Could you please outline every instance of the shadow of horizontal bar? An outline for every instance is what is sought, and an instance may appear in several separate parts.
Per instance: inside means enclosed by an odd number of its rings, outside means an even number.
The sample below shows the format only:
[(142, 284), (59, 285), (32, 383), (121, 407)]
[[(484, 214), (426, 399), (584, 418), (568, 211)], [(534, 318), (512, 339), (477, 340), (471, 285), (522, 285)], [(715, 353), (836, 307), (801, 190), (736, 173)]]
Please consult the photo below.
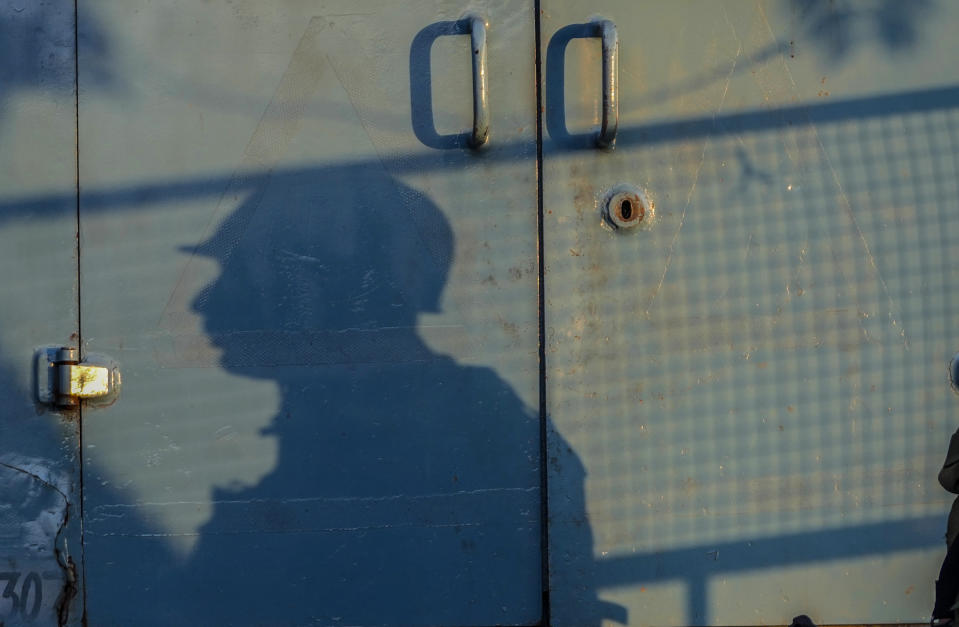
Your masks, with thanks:
[(657, 551), (598, 560), (596, 568), (598, 586), (603, 587), (686, 578), (694, 573), (701, 578), (716, 574), (784, 567), (940, 547), (945, 551), (944, 538), (945, 516), (931, 516), (818, 531), (774, 536), (762, 539), (701, 545), (677, 550)]
[[(474, 165), (476, 161), (508, 163), (524, 159), (535, 160), (535, 144), (527, 142), (492, 145), (487, 153), (480, 157), (467, 150), (388, 155), (376, 160), (366, 160), (323, 165), (213, 175), (191, 179), (117, 186), (111, 189), (81, 189), (81, 213), (142, 208), (155, 204), (220, 195), (228, 188), (234, 191), (257, 188), (267, 184), (290, 184), (303, 178), (330, 177), (350, 178), (350, 173), (381, 167), (391, 174), (415, 173), (463, 168)], [(709, 136), (722, 136), (812, 124), (827, 124), (959, 108), (959, 85), (858, 98), (819, 104), (800, 104), (783, 107), (751, 110), (721, 115), (663, 121), (631, 127), (620, 127), (617, 142), (619, 152), (632, 145), (642, 146), (660, 144)], [(0, 201), (0, 223), (24, 215), (56, 215), (76, 211), (75, 193), (55, 193), (11, 198)], [(578, 150), (548, 140), (549, 155)]]

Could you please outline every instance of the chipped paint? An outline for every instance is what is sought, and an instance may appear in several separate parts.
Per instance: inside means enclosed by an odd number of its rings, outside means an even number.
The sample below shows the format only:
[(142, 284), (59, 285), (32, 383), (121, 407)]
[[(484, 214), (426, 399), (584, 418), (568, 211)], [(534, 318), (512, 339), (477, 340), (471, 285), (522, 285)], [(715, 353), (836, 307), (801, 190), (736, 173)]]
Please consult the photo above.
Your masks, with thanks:
[(50, 461), (6, 454), (0, 460), (0, 546), (0, 580), (5, 581), (3, 598), (0, 602), (0, 608), (9, 624), (56, 619), (58, 626), (69, 623), (73, 601), (78, 592), (77, 564), (71, 551), (65, 532), (71, 517), (71, 504), (68, 495), (71, 490), (69, 477), (51, 470)]

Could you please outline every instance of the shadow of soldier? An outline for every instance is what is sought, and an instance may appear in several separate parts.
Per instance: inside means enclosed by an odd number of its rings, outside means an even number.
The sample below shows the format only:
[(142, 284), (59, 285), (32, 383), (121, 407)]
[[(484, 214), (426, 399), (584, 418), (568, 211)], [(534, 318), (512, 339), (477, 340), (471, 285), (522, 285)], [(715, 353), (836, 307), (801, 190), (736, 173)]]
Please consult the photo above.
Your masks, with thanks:
[(311, 622), (354, 624), (531, 624), (540, 620), (542, 600), (539, 418), (491, 368), (466, 366), (431, 350), (417, 331), (418, 315), (438, 311), (454, 250), (454, 235), (444, 215), (426, 196), (395, 181), (377, 168), (346, 167), (310, 172), (250, 196), (195, 253), (217, 259), (222, 272), (192, 303), (211, 341), (221, 350), (220, 365), (235, 375), (275, 382), (283, 400), (263, 435), (277, 439), (278, 459), (275, 468), (254, 486), (214, 489), (212, 518), (203, 526), (192, 558), (166, 582), (176, 606), (161, 610), (200, 624), (303, 624)]

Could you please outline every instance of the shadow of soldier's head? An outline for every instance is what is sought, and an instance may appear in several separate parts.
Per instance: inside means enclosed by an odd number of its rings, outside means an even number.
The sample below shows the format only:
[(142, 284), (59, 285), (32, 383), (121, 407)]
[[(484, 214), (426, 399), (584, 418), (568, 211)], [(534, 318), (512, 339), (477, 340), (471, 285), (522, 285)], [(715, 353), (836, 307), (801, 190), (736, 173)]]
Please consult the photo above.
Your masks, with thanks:
[(233, 370), (260, 365), (283, 365), (285, 351), (333, 350), (338, 332), (407, 328), (412, 335), (420, 312), (438, 312), (453, 252), (453, 234), (442, 212), (427, 197), (380, 172), (356, 168), (332, 168), (322, 171), (299, 174), (272, 181), (265, 189), (253, 189), (245, 202), (223, 222), (214, 235), (196, 248), (197, 253), (219, 261), (222, 273), (193, 301), (193, 309), (203, 317), (205, 329), (214, 343), (223, 350), (222, 365)]

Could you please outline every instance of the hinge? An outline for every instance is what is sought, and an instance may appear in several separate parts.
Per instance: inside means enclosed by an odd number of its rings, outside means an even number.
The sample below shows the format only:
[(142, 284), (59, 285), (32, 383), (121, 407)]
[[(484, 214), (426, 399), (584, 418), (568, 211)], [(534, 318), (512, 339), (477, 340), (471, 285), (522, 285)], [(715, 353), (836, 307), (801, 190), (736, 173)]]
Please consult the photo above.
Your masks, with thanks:
[(40, 403), (60, 407), (77, 407), (81, 401), (98, 405), (112, 404), (118, 396), (121, 380), (119, 367), (112, 359), (98, 355), (91, 355), (81, 362), (78, 349), (52, 346), (38, 349), (36, 355), (36, 388), (37, 398)]

